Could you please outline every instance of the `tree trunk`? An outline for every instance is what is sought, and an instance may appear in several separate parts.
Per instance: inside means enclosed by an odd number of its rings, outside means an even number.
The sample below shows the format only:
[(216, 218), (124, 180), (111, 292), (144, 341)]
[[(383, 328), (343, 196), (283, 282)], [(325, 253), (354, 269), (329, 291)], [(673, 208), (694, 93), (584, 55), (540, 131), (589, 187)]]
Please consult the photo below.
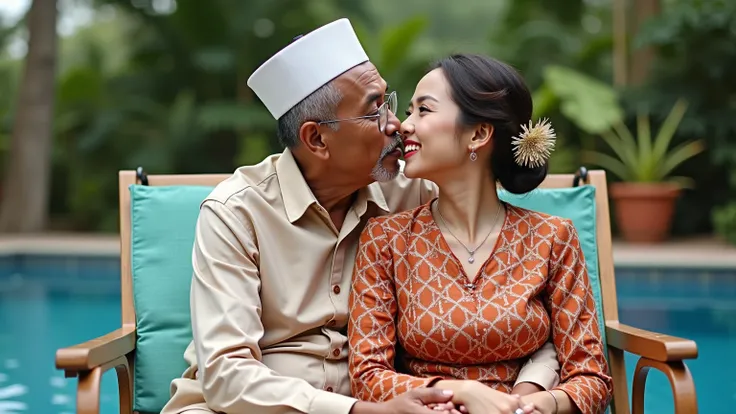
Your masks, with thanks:
[(629, 56), (628, 45), (629, 41), (627, 33), (629, 32), (628, 27), (628, 22), (629, 4), (628, 0), (613, 0), (613, 63), (614, 85), (618, 87), (627, 86), (629, 79)]
[[(633, 55), (631, 58), (631, 78), (630, 80), (633, 85), (643, 85), (647, 80), (656, 56), (656, 51), (651, 47), (645, 47), (632, 51)], [(636, 0), (634, 4), (634, 15), (635, 33), (639, 33), (643, 25), (651, 18), (661, 13), (661, 0)]]
[(57, 55), (57, 0), (33, 0), (28, 15), (28, 47), (21, 84), (19, 89), (8, 160), (3, 182), (2, 203), (0, 207), (0, 232), (38, 232), (45, 229), (48, 221), (51, 156), (55, 91), (55, 75)]

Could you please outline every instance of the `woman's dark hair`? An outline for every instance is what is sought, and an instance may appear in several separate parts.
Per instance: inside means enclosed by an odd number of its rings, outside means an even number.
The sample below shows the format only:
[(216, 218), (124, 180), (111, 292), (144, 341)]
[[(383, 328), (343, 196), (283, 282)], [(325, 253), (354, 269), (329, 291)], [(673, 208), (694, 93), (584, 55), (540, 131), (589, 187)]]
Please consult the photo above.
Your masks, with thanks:
[(522, 124), (528, 125), (532, 115), (533, 105), (531, 95), (523, 79), (515, 69), (504, 63), (489, 57), (473, 54), (455, 54), (441, 60), (433, 65), (432, 69), (441, 68), (450, 86), (452, 99), (459, 106), (460, 114), (458, 121), (459, 127), (465, 129), (484, 123), (494, 125), (491, 163), (493, 175), (507, 191), (516, 194), (526, 193), (537, 188), (546, 177), (548, 169), (548, 163), (536, 168), (530, 168), (518, 165), (515, 161), (512, 149), (512, 138), (520, 133)]

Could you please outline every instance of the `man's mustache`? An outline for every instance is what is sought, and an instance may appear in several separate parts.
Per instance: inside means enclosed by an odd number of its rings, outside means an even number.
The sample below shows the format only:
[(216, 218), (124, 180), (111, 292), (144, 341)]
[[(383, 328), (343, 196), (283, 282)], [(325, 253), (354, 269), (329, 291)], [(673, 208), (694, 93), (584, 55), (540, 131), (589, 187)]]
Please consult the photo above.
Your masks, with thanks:
[(397, 130), (392, 136), (392, 140), (390, 144), (384, 149), (382, 156), (384, 156), (399, 148), (403, 156), (404, 150), (404, 144), (402, 135)]

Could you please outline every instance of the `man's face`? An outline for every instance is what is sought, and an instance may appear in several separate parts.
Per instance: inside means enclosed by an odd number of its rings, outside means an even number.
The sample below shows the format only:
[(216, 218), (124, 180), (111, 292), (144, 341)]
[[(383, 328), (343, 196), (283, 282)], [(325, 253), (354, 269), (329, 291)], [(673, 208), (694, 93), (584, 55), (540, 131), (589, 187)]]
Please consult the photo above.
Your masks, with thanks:
[[(377, 117), (339, 122), (339, 131), (332, 131), (326, 124), (321, 127), (324, 137), (329, 149), (331, 168), (346, 178), (358, 180), (387, 181), (398, 176), (401, 141), (398, 134), (400, 123), (396, 115), (389, 111), (387, 125), (382, 133), (379, 129), (379, 121)], [(380, 106), (384, 103), (387, 85), (373, 64), (367, 62), (353, 68), (334, 80), (343, 96), (336, 113), (336, 119), (352, 118), (377, 114)]]

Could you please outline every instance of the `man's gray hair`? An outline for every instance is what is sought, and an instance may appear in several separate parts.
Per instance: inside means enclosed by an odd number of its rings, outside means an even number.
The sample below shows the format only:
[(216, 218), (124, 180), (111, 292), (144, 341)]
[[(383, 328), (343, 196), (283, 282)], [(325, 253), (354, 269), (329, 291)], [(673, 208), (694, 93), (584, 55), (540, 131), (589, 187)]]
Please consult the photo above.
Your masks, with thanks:
[[(330, 81), (305, 98), (278, 119), (277, 137), (282, 145), (288, 148), (293, 148), (299, 145), (300, 141), (299, 135), (299, 131), (303, 123), (309, 121), (325, 121), (335, 119), (337, 107), (342, 99), (342, 95), (337, 87)], [(335, 131), (339, 129), (339, 123), (331, 123), (326, 124)]]

